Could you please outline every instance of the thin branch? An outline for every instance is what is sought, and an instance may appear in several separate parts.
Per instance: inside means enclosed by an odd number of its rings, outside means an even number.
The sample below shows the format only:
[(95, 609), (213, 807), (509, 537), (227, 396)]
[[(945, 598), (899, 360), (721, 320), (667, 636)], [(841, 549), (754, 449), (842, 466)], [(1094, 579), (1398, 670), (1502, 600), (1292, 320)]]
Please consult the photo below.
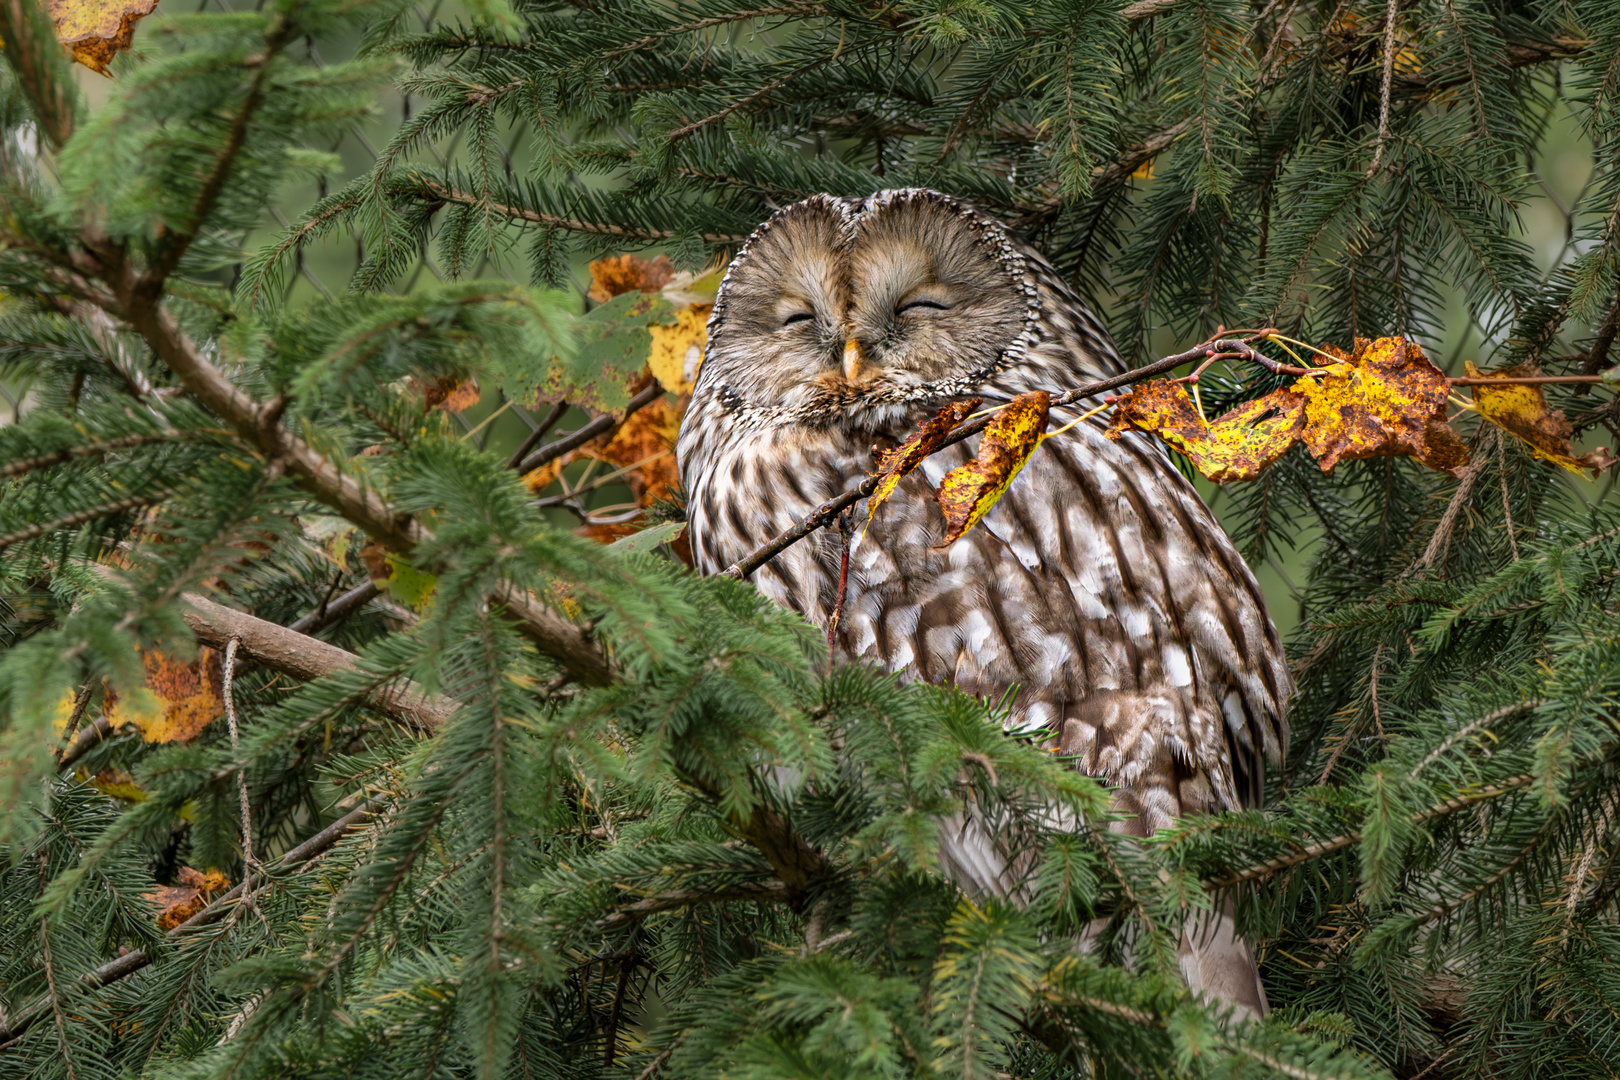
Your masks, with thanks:
[(507, 469), (517, 470), (524, 459), (567, 410), (568, 406), (567, 401), (559, 401), (541, 423), (537, 425), (508, 461)]
[(1580, 384), (1601, 384), (1604, 380), (1600, 375), (1565, 375), (1559, 376), (1487, 377), (1462, 377), (1448, 378), (1447, 383), (1452, 386), (1492, 386), (1515, 385)]
[(114, 729), (109, 719), (103, 714), (78, 731), (71, 742), (64, 750), (58, 764), (58, 771), (65, 772), (94, 747), (110, 735)]
[[(808, 516), (727, 568), (723, 573), (736, 579), (745, 579), (762, 565), (807, 536), (833, 523), (844, 510), (870, 495), (877, 486), (878, 476), (868, 476), (859, 485), (824, 503)], [(1230, 339), (1207, 343), (1132, 371), (1071, 390), (1051, 398), (1051, 408), (1068, 406), (1111, 390), (1168, 372), (1181, 365), (1204, 358), (1215, 352), (1246, 350), (1256, 356), (1261, 356), (1242, 342)], [(990, 420), (988, 415), (965, 423), (952, 431), (941, 443), (939, 450), (981, 433)]]
[(535, 451), (519, 463), (517, 471), (527, 473), (589, 442), (599, 436), (622, 425), (633, 414), (655, 400), (664, 392), (661, 385), (655, 380), (629, 400), (622, 417), (611, 413), (601, 414), (570, 435), (560, 438)]
[[(331, 644), (212, 601), (196, 593), (184, 593), (182, 616), (202, 644), (225, 649), (233, 639), (237, 641), (239, 654), (272, 669), (309, 681), (359, 664), (359, 656)], [(375, 707), (417, 729), (432, 730), (442, 725), (457, 706), (453, 701), (439, 696), (426, 696), (414, 683), (374, 690), (370, 700)]]
[[(241, 822), (241, 837), (243, 849), (244, 869), (241, 885), (244, 895), (251, 905), (252, 873), (257, 864), (254, 854), (250, 796), (244, 765), (236, 774)], [(221, 694), (223, 699), (231, 748), (233, 755), (240, 750), (239, 728), (234, 701), (234, 679), (239, 639), (233, 637), (226, 646), (223, 663)]]
[(1386, 18), (1382, 73), (1380, 114), (1375, 155), (1365, 175), (1370, 178), (1377, 174), (1381, 164), (1386, 142), (1389, 137), (1389, 118), (1395, 54), (1395, 40), (1399, 10), (1399, 0), (1389, 0)]
[(325, 603), (288, 626), (290, 633), (311, 634), (327, 626), (340, 621), (359, 610), (380, 595), (381, 589), (370, 580), (345, 593), (329, 603)]

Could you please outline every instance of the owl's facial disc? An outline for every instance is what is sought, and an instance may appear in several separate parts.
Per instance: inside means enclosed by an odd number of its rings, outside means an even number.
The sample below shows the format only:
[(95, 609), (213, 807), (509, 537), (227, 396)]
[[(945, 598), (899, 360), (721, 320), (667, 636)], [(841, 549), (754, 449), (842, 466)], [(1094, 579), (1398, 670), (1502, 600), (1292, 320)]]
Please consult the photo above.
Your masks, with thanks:
[(825, 198), (811, 199), (782, 211), (754, 241), (725, 284), (720, 315), (703, 374), (724, 383), (746, 403), (838, 416), (863, 425), (906, 404), (957, 394), (989, 372), (1026, 329), (1031, 305), (1003, 233), (951, 199), (931, 193), (893, 193), (856, 204)]

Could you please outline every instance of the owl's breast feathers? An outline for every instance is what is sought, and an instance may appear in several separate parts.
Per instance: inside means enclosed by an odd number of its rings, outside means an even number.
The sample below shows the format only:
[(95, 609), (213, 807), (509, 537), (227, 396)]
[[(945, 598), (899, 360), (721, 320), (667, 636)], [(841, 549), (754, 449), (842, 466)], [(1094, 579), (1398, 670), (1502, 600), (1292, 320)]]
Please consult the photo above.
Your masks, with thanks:
[[(1044, 444), (993, 511), (967, 536), (942, 551), (943, 521), (932, 491), (947, 470), (970, 459), (975, 443), (961, 444), (929, 459), (879, 512), (853, 553), (841, 642), (848, 656), (875, 661), (905, 677), (950, 685), (991, 700), (1018, 686), (1015, 715), (1019, 723), (1043, 722), (1084, 770), (1120, 785), (1150, 832), (1188, 811), (1210, 811), (1260, 803), (1264, 763), (1281, 759), (1289, 678), (1282, 651), (1252, 576), (1207, 507), (1161, 452), (1136, 435), (1114, 443), (1090, 422)], [(688, 492), (692, 550), (703, 573), (722, 570), (854, 483), (872, 468), (872, 436), (840, 426), (786, 425), (742, 411), (726, 412), (700, 395), (681, 435), (681, 465)], [(822, 530), (776, 557), (753, 576), (760, 590), (824, 627), (835, 602), (841, 540), (835, 530)], [(989, 400), (1004, 399), (1021, 388), (1002, 378), (984, 389)]]

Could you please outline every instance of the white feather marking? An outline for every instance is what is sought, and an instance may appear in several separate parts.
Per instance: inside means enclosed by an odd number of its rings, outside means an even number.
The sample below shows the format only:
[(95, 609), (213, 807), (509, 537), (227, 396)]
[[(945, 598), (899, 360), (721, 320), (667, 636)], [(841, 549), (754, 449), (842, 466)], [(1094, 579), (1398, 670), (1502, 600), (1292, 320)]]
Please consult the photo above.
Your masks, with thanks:
[(1171, 686), (1180, 687), (1190, 686), (1192, 682), (1192, 671), (1186, 650), (1177, 644), (1167, 642), (1162, 651), (1162, 665)]
[(967, 648), (982, 665), (1000, 656), (1001, 650), (997, 648), (987, 650), (985, 646), (998, 638), (994, 627), (980, 608), (971, 608), (966, 611), (961, 621), (962, 638)]

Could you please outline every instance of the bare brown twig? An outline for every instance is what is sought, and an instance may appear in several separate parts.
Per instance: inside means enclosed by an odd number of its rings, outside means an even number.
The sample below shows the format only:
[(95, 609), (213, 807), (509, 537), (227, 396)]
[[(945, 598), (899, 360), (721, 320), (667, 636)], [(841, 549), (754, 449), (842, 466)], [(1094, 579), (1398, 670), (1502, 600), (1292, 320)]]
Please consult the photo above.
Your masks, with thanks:
[[(878, 482), (877, 477), (869, 475), (857, 486), (826, 502), (805, 518), (733, 564), (723, 572), (728, 576), (743, 580), (765, 563), (810, 534), (833, 523), (843, 511), (871, 494)], [(1052, 397), (1050, 405), (1055, 408), (1072, 405), (1115, 389), (1166, 373), (1181, 365), (1204, 358), (1215, 352), (1238, 352), (1255, 357), (1262, 356), (1244, 342), (1233, 339), (1222, 339), (1203, 344), (1135, 370), (1074, 389)], [(960, 425), (943, 440), (939, 449), (958, 443), (982, 432), (991, 417), (987, 415)], [(1275, 362), (1262, 358), (1267, 365)]]

